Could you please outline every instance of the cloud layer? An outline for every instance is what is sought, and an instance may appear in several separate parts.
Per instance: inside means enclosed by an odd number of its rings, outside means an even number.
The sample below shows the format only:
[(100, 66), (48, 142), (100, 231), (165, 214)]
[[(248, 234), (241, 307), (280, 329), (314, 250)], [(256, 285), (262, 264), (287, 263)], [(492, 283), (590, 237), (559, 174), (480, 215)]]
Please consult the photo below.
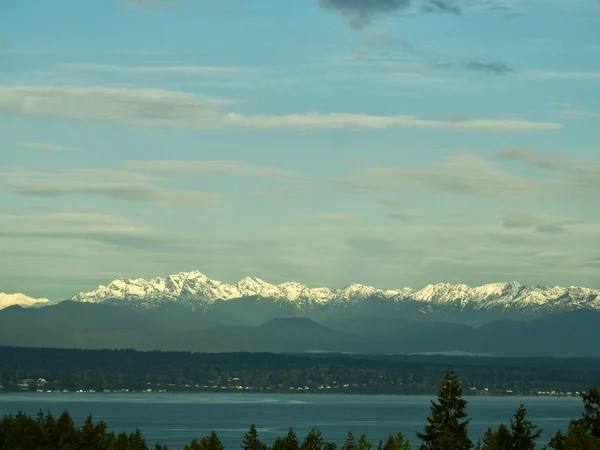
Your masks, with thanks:
[(456, 1), (450, 0), (320, 0), (321, 5), (327, 10), (331, 11), (339, 15), (353, 27), (357, 29), (362, 29), (379, 17), (402, 12), (414, 8), (426, 13), (439, 13), (460, 14), (461, 10), (460, 4)]
[(409, 115), (387, 116), (339, 113), (314, 113), (271, 115), (248, 115), (221, 112), (220, 107), (230, 101), (176, 91), (143, 89), (121, 89), (101, 87), (78, 87), (32, 86), (11, 87), (1, 86), (0, 91), (0, 112), (16, 115), (58, 117), (80, 121), (150, 127), (175, 127), (202, 130), (244, 129), (263, 130), (289, 129), (294, 130), (340, 129), (349, 128), (379, 129), (405, 127), (464, 132), (529, 132), (561, 129), (562, 125), (558, 123), (513, 119), (486, 119), (442, 120), (421, 119)]

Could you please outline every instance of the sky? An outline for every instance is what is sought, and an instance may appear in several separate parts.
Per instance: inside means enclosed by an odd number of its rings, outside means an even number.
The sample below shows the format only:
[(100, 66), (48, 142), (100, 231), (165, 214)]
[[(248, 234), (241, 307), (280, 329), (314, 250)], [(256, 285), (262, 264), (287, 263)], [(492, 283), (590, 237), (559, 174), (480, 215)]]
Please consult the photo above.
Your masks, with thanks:
[(0, 291), (60, 300), (118, 278), (153, 277), (197, 269), (211, 278), (231, 283), (250, 275), (276, 284), (286, 281), (339, 288), (354, 282), (389, 289), (445, 282), (472, 285), (508, 281), (525, 284), (600, 287), (600, 0), (125, 0), (4, 0), (0, 6)]

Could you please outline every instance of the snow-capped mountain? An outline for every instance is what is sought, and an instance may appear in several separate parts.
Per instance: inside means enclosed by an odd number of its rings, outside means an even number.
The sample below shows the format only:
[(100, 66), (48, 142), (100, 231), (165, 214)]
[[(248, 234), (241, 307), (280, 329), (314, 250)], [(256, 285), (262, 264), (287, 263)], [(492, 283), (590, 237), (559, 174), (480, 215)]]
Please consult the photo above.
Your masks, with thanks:
[(6, 308), (10, 306), (18, 305), (23, 307), (38, 306), (49, 302), (49, 300), (45, 298), (41, 298), (37, 299), (29, 297), (21, 293), (10, 294), (0, 293), (0, 309)]
[(412, 293), (412, 289), (408, 288), (396, 290), (383, 290), (357, 284), (352, 284), (342, 289), (318, 288), (311, 288), (296, 282), (286, 282), (278, 285), (274, 285), (260, 279), (247, 277), (234, 284), (228, 284), (211, 279), (197, 271), (174, 274), (163, 278), (155, 278), (150, 280), (140, 279), (129, 279), (123, 278), (115, 280), (106, 286), (100, 286), (92, 292), (83, 292), (74, 296), (71, 300), (76, 301), (98, 303), (108, 300), (139, 300), (163, 302), (184, 300), (190, 302), (209, 304), (217, 300), (226, 300), (254, 296), (272, 299), (276, 301), (284, 301), (323, 305), (337, 301), (355, 301), (374, 296), (393, 299), (404, 298)]
[(402, 288), (394, 290), (384, 290), (358, 284), (351, 284), (341, 289), (311, 288), (296, 282), (290, 282), (274, 285), (260, 279), (247, 277), (232, 285), (211, 279), (197, 271), (174, 274), (164, 278), (155, 278), (150, 280), (121, 278), (90, 292), (81, 292), (70, 300), (91, 303), (101, 303), (108, 300), (141, 303), (149, 306), (166, 302), (179, 302), (194, 306), (210, 305), (218, 300), (227, 300), (255, 296), (309, 307), (353, 303), (373, 298), (388, 299), (400, 305), (404, 302), (426, 306), (449, 307), (463, 309), (468, 307), (477, 310), (500, 309), (525, 309), (529, 310), (566, 311), (580, 309), (600, 309), (600, 291), (581, 287), (526, 286), (515, 282), (488, 284), (476, 287), (460, 284), (438, 283), (416, 291), (410, 288)]

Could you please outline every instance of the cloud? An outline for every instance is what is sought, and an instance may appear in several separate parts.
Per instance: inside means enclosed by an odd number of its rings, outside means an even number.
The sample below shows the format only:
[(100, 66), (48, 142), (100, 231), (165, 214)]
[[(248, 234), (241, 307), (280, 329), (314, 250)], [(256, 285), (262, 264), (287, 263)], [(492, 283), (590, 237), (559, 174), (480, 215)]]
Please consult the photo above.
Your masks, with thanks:
[(600, 159), (581, 159), (569, 157), (565, 157), (555, 154), (546, 154), (535, 152), (520, 148), (507, 148), (496, 153), (495, 157), (501, 160), (514, 161), (533, 167), (565, 176), (569, 178), (569, 182), (566, 187), (567, 191), (572, 193), (575, 188), (582, 188), (596, 190), (600, 190)]
[(146, 89), (121, 89), (102, 87), (14, 86), (1, 86), (0, 91), (0, 112), (17, 115), (56, 117), (96, 123), (107, 123), (151, 127), (177, 127), (200, 130), (249, 129), (259, 130), (282, 129), (300, 130), (358, 128), (377, 129), (406, 127), (464, 132), (525, 132), (561, 129), (562, 124), (514, 119), (486, 119), (430, 120), (416, 118), (409, 115), (389, 116), (337, 113), (314, 113), (275, 115), (245, 115), (233, 113), (222, 113), (218, 107), (232, 102), (221, 99), (210, 98), (184, 92)]
[(342, 177), (341, 181), (355, 188), (375, 191), (389, 189), (413, 188), (425, 190), (441, 191), (459, 195), (465, 195), (521, 201), (531, 200), (539, 190), (540, 182), (512, 174), (493, 162), (469, 154), (460, 154), (449, 157), (435, 165), (388, 167), (383, 167), (361, 171)]
[(176, 175), (180, 176), (201, 175), (249, 176), (256, 177), (272, 177), (297, 178), (303, 176), (298, 172), (287, 169), (276, 167), (256, 165), (242, 161), (180, 161), (168, 160), (160, 161), (127, 161), (120, 163), (120, 166), (128, 170), (156, 173), (164, 175)]
[(155, 248), (170, 243), (155, 230), (149, 227), (117, 216), (85, 213), (56, 213), (52, 214), (0, 214), (0, 237), (21, 238), (47, 238), (82, 239), (114, 245), (119, 245), (145, 248), (150, 247)]
[(564, 217), (552, 215), (527, 212), (518, 212), (506, 215), (501, 220), (506, 228), (532, 229), (538, 233), (554, 234), (566, 232), (569, 225), (575, 225), (584, 223), (583, 219), (571, 217)]
[(140, 183), (112, 182), (84, 182), (55, 180), (50, 182), (17, 183), (12, 186), (12, 192), (19, 195), (42, 197), (61, 197), (75, 195), (95, 195), (118, 200), (126, 200), (156, 202), (172, 205), (203, 207), (211, 207), (215, 205), (218, 196), (214, 194), (191, 190), (171, 189)]
[(219, 197), (217, 194), (194, 190), (177, 189), (156, 185), (170, 180), (153, 175), (113, 169), (61, 169), (15, 166), (3, 167), (0, 173), (0, 177), (6, 179), (12, 192), (18, 195), (37, 197), (54, 198), (78, 195), (93, 195), (118, 200), (154, 202), (175, 206), (189, 206), (203, 208), (209, 208), (214, 206)]
[(564, 118), (595, 118), (600, 117), (600, 113), (596, 112), (583, 110), (573, 109), (553, 109), (549, 112), (562, 116)]
[(537, 80), (555, 81), (568, 80), (595, 80), (600, 79), (600, 71), (571, 71), (531, 70), (525, 73), (531, 78)]
[(20, 142), (19, 144), (24, 147), (40, 150), (59, 152), (68, 151), (72, 151), (79, 150), (78, 148), (74, 147), (67, 146), (48, 143), (36, 142)]
[(166, 9), (182, 9), (186, 6), (180, 2), (176, 0), (123, 0), (123, 2), (128, 8), (136, 10), (143, 10)]
[(510, 67), (503, 63), (485, 63), (477, 61), (472, 61), (461, 64), (461, 67), (465, 69), (470, 71), (481, 72), (493, 75), (506, 75), (514, 72), (514, 69)]
[(333, 12), (342, 17), (348, 24), (357, 29), (362, 29), (369, 25), (378, 18), (402, 12), (410, 9), (414, 7), (425, 13), (443, 13), (460, 14), (461, 9), (457, 2), (450, 0), (320, 0), (321, 6), (325, 9)]
[(256, 72), (257, 69), (246, 67), (212, 66), (170, 66), (166, 65), (158, 66), (126, 66), (103, 64), (81, 63), (71, 63), (67, 64), (61, 64), (61, 68), (81, 71), (102, 72), (111, 72), (143, 74), (153, 73), (162, 74), (172, 74), (201, 75), (215, 75), (238, 74), (243, 73)]
[(312, 214), (307, 214), (304, 216), (312, 219), (328, 221), (343, 222), (355, 222), (363, 220), (359, 216), (349, 214), (341, 213), (314, 213)]

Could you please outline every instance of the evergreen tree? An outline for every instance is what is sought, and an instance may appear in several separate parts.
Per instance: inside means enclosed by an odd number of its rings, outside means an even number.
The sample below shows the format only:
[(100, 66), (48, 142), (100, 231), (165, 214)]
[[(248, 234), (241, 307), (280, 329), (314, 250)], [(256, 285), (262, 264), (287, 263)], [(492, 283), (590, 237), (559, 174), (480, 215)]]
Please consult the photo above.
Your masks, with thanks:
[(580, 420), (589, 431), (590, 435), (596, 438), (600, 439), (600, 390), (598, 387), (594, 387), (581, 394), (584, 402), (584, 412), (583, 416)]
[(153, 450), (170, 450), (168, 446), (161, 444), (157, 442)]
[(63, 449), (76, 449), (78, 444), (79, 432), (76, 427), (72, 419), (67, 411), (63, 411), (56, 421), (56, 430), (59, 437), (59, 442), (56, 448)]
[(361, 434), (361, 435), (358, 441), (357, 446), (358, 450), (371, 450), (373, 445), (370, 441), (367, 440), (367, 438), (366, 434)]
[(484, 434), (482, 439), (475, 448), (478, 450), (508, 450), (512, 449), (512, 435), (506, 425), (500, 424), (498, 428), (495, 432), (489, 427)]
[(514, 417), (511, 421), (511, 433), (510, 440), (512, 450), (533, 450), (536, 446), (535, 441), (540, 437), (542, 430), (534, 431), (537, 427), (531, 421), (526, 418), (526, 408), (521, 404), (515, 413)]
[(411, 447), (409, 441), (405, 439), (402, 433), (398, 433), (395, 435), (390, 435), (387, 439), (384, 445), (382, 445), (381, 450), (411, 450)]
[(266, 444), (259, 440), (258, 433), (255, 425), (253, 423), (248, 431), (244, 436), (241, 446), (242, 450), (266, 450), (267, 448)]
[(352, 432), (348, 432), (346, 440), (340, 450), (358, 450), (358, 447), (354, 436)]
[(560, 431), (555, 434), (548, 445), (548, 447), (557, 450), (600, 450), (600, 391), (596, 386), (581, 394), (584, 405), (584, 412), (582, 417), (571, 421), (566, 435)]
[(290, 428), (286, 436), (276, 438), (270, 450), (299, 450), (299, 441), (297, 435), (294, 430)]
[(467, 450), (473, 447), (472, 442), (468, 435), (468, 425), (470, 421), (467, 417), (465, 410), (467, 402), (462, 396), (462, 387), (453, 370), (449, 368), (438, 392), (437, 401), (431, 401), (431, 413), (422, 433), (417, 433), (417, 437), (422, 440), (421, 450)]
[(325, 442), (321, 432), (314, 427), (307, 435), (304, 440), (301, 446), (301, 450), (323, 450)]
[(128, 446), (127, 450), (149, 450), (144, 438), (143, 437), (140, 430), (136, 428), (136, 430), (128, 436)]

